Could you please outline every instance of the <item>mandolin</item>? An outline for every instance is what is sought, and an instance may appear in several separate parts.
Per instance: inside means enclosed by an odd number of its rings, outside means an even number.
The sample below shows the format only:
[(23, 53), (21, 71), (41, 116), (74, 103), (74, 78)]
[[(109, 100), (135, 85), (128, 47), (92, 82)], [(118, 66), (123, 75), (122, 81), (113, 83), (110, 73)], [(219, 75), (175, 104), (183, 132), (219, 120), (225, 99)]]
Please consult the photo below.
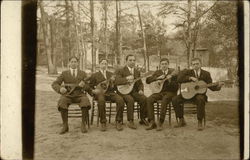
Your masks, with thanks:
[(148, 76), (150, 74), (148, 73), (143, 76), (137, 78), (133, 80), (133, 82), (126, 84), (122, 85), (118, 85), (117, 88), (120, 93), (126, 95), (124, 94), (129, 94), (133, 89), (134, 85), (137, 81), (142, 79)]
[[(163, 86), (165, 82), (166, 81), (171, 79), (173, 77), (168, 77), (168, 75), (165, 75), (165, 78), (161, 79), (159, 79), (150, 83), (149, 86), (150, 89), (152, 93), (160, 93), (163, 88)], [(178, 71), (174, 71), (169, 75), (174, 76), (178, 74)]]
[(115, 76), (114, 74), (112, 77), (106, 80), (99, 83), (96, 87), (96, 89), (100, 90), (100, 93), (106, 93), (108, 89), (112, 82), (111, 83), (111, 78)]

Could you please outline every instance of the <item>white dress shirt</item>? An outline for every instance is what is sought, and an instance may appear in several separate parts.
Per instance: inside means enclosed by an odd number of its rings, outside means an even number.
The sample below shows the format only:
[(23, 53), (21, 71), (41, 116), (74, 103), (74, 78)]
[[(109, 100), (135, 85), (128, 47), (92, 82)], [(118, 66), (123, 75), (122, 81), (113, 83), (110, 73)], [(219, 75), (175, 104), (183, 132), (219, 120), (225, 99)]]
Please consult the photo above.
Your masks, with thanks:
[(134, 75), (134, 68), (132, 68), (128, 66), (127, 66), (131, 74)]
[(105, 79), (107, 79), (106, 70), (100, 70), (100, 71), (103, 75)]
[[(70, 68), (71, 75), (74, 77), (77, 77), (77, 73), (78, 73), (77, 69), (74, 69)], [(75, 75), (74, 76), (74, 74), (75, 74)]]

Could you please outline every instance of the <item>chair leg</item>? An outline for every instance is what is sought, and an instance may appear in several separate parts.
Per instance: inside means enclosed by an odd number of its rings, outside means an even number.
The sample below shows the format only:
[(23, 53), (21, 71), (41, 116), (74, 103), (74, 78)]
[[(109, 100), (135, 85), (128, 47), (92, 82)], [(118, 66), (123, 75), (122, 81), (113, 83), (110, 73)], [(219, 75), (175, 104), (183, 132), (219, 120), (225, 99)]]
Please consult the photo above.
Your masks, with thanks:
[(97, 127), (99, 127), (99, 123), (100, 119), (99, 114), (99, 110), (97, 106)]
[(95, 104), (93, 100), (92, 104), (91, 117), (91, 125), (93, 125), (94, 113), (95, 108)]
[(169, 126), (171, 126), (171, 104), (168, 105), (169, 118)]
[(160, 105), (157, 101), (157, 121), (159, 121), (159, 110), (160, 106), (159, 108)]
[(109, 105), (110, 109), (109, 107), (109, 123), (111, 123), (111, 112), (112, 102), (110, 102)]

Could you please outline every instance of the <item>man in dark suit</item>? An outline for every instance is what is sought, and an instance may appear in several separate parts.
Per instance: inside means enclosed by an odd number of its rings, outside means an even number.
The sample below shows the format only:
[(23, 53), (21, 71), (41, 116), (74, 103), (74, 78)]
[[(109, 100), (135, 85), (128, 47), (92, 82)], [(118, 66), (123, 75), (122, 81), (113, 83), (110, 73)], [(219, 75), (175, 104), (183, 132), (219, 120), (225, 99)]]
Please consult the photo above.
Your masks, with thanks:
[[(144, 88), (143, 84), (141, 80), (137, 80), (139, 81), (136, 81), (131, 92), (128, 94), (121, 94), (118, 89), (118, 93), (122, 96), (124, 100), (127, 105), (127, 118), (129, 122), (128, 125), (129, 128), (135, 129), (137, 128), (133, 121), (134, 119), (134, 102), (136, 101), (139, 103), (140, 107), (140, 120), (141, 118), (140, 124), (143, 124), (148, 125), (148, 122), (144, 119), (147, 117), (146, 108), (146, 97), (144, 94)], [(135, 68), (135, 56), (133, 55), (127, 55), (126, 58), (126, 66), (116, 71), (116, 81), (115, 81), (117, 85), (123, 85), (131, 83), (133, 83), (135, 79), (141, 76), (139, 71)]]
[(147, 106), (148, 118), (150, 122), (150, 126), (145, 129), (147, 130), (151, 130), (155, 128), (156, 128), (155, 118), (154, 113), (154, 103), (158, 100), (162, 100), (161, 103), (160, 119), (158, 123), (157, 124), (157, 131), (161, 131), (163, 129), (163, 125), (165, 118), (167, 106), (172, 100), (173, 97), (177, 95), (178, 86), (177, 79), (177, 74), (178, 72), (171, 68), (169, 68), (169, 60), (166, 58), (162, 58), (160, 61), (160, 67), (161, 69), (154, 72), (152, 76), (151, 76), (146, 79), (146, 83), (149, 84), (158, 80), (162, 80), (166, 79), (160, 92), (158, 93), (154, 93), (150, 96), (147, 99)]
[[(122, 126), (123, 111), (125, 103), (124, 102), (123, 98), (116, 93), (117, 89), (115, 83), (114, 85), (115, 77), (112, 72), (107, 71), (107, 66), (108, 64), (106, 59), (102, 59), (101, 61), (100, 59), (100, 70), (97, 72), (91, 75), (90, 79), (89, 77), (89, 82), (90, 86), (93, 90), (92, 92), (96, 95), (94, 96), (98, 103), (98, 107), (101, 125), (101, 131), (106, 131), (106, 109), (105, 111), (106, 106), (105, 104), (106, 100), (109, 100), (116, 103), (116, 112), (117, 110), (116, 119), (116, 127), (119, 132), (123, 129)], [(106, 89), (106, 93), (103, 93), (105, 89)]]
[(81, 129), (82, 133), (86, 133), (87, 132), (86, 125), (86, 117), (88, 113), (87, 113), (90, 108), (91, 105), (89, 100), (85, 93), (85, 91), (86, 91), (91, 94), (91, 90), (89, 86), (84, 82), (87, 76), (85, 72), (78, 69), (78, 61), (77, 57), (71, 57), (69, 60), (69, 70), (63, 71), (61, 75), (52, 83), (52, 87), (57, 93), (61, 94), (61, 96), (58, 102), (58, 109), (61, 113), (61, 115), (63, 123), (63, 127), (59, 134), (63, 134), (69, 131), (68, 123), (68, 106), (72, 103), (79, 103), (79, 107), (81, 108), (82, 114), (82, 118)]
[[(205, 128), (202, 126), (202, 122), (204, 118), (205, 112), (205, 103), (207, 99), (206, 93), (202, 94), (198, 94), (191, 99), (189, 100), (184, 99), (181, 94), (173, 98), (173, 106), (174, 106), (177, 118), (179, 118), (179, 121), (176, 127), (182, 127), (186, 125), (186, 123), (183, 116), (184, 112), (183, 103), (187, 101), (189, 101), (194, 102), (197, 106), (197, 112), (198, 126), (198, 130), (202, 130)], [(202, 69), (201, 68), (201, 60), (198, 58), (193, 58), (191, 62), (193, 69), (189, 70), (185, 70), (181, 72), (178, 76), (177, 81), (180, 83), (192, 82), (196, 82), (201, 80), (207, 83), (212, 83), (212, 79), (210, 73)], [(224, 83), (220, 83), (216, 86), (210, 87), (208, 88), (213, 91), (217, 91), (221, 89), (222, 85), (224, 85)]]

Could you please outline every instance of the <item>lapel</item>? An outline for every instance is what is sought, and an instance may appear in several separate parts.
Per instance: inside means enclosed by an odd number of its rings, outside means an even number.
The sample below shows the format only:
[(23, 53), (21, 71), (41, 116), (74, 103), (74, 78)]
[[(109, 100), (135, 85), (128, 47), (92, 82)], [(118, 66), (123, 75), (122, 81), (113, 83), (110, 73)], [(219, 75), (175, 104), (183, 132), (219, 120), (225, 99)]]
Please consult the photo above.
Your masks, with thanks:
[(112, 75), (112, 73), (108, 71), (106, 71), (107, 80), (108, 78), (109, 80)]
[[(127, 66), (124, 67), (124, 71), (125, 73), (124, 72), (125, 76), (131, 75), (131, 73)], [(134, 72), (134, 74), (135, 74), (135, 73)]]
[[(98, 71), (98, 74), (97, 74), (97, 81), (103, 82), (102, 81), (106, 80), (106, 79), (101, 71)], [(106, 74), (108, 74), (106, 73)], [(106, 75), (106, 76), (108, 76)]]

